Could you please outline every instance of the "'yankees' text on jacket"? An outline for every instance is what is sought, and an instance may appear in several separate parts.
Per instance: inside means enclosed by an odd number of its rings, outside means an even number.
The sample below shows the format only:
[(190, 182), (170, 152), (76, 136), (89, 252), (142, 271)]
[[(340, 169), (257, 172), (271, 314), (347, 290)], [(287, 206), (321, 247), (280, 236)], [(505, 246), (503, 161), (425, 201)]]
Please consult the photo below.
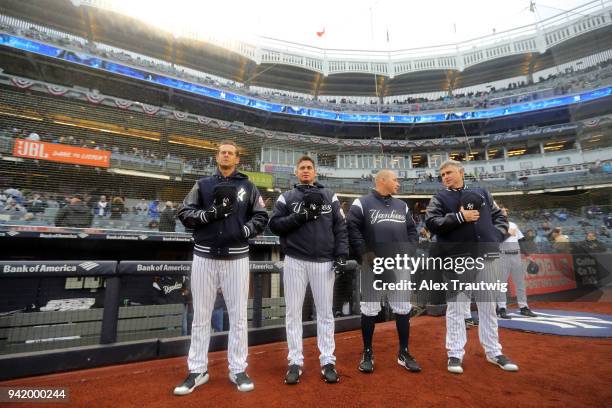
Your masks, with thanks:
[(413, 252), (417, 237), (416, 227), (409, 211), (407, 204), (401, 200), (390, 196), (382, 196), (374, 189), (372, 192), (355, 200), (350, 208), (347, 220), (350, 244), (357, 257), (361, 257), (367, 252), (374, 252), (379, 256), (392, 256), (394, 252), (402, 251)]

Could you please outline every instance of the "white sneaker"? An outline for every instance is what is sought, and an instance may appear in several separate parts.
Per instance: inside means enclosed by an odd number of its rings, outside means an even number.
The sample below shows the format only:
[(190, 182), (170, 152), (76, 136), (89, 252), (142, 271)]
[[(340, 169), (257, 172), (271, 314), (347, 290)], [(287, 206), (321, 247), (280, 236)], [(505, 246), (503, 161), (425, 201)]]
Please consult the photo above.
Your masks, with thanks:
[(252, 380), (248, 376), (245, 371), (240, 373), (234, 374), (230, 373), (229, 378), (232, 383), (236, 384), (239, 391), (246, 392), (254, 390), (254, 384)]
[(209, 378), (208, 372), (203, 373), (190, 373), (187, 377), (183, 382), (183, 383), (174, 388), (173, 395), (186, 395), (191, 393), (195, 388), (208, 382)]
[(492, 358), (488, 356), (486, 357), (489, 362), (498, 366), (504, 370), (506, 371), (515, 372), (519, 370), (518, 366), (505, 356), (501, 354)]
[(454, 357), (449, 357), (451, 358), (448, 358), (447, 366), (447, 370), (452, 373), (458, 374), (462, 374), (463, 372), (462, 364), (462, 360), (458, 358)]

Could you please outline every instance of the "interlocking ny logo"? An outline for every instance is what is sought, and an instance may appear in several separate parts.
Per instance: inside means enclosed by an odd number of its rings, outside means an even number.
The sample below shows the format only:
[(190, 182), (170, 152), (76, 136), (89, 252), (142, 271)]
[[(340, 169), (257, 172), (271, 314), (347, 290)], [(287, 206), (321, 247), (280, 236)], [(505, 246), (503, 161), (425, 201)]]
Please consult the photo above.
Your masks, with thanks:
[(472, 203), (468, 203), (467, 205), (467, 209), (470, 210), (472, 210), (474, 208), (474, 204)]
[(84, 262), (80, 264), (79, 265), (79, 266), (87, 271), (89, 271), (101, 265), (91, 261), (88, 262)]

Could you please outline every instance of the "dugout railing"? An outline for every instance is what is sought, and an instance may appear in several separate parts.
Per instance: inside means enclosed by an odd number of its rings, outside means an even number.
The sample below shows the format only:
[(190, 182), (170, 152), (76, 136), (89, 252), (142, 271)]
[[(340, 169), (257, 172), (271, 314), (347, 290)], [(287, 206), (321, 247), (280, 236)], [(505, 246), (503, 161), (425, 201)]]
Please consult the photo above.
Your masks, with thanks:
[[(0, 380), (114, 364), (185, 355), (189, 345), (189, 332), (186, 328), (190, 312), (188, 301), (163, 304), (152, 304), (127, 298), (135, 293), (132, 287), (138, 280), (149, 286), (155, 277), (180, 278), (191, 275), (191, 262), (185, 261), (0, 261), (0, 291), (2, 295), (0, 319)], [(282, 294), (282, 262), (262, 261), (250, 261), (251, 286), (248, 310), (249, 330), (249, 345), (285, 340), (285, 305), (283, 296), (269, 297), (271, 276), (276, 276), (277, 294)], [(356, 273), (357, 263), (349, 260), (352, 293), (347, 298), (352, 300), (351, 311), (358, 311), (358, 286)], [(69, 290), (57, 290), (59, 281), (63, 282), (63, 288), (78, 287), (97, 293), (94, 298), (73, 297), (60, 300)], [(359, 315), (336, 318), (336, 332), (359, 328)], [(227, 347), (227, 331), (212, 334), (210, 351), (222, 350)], [(304, 320), (304, 337), (316, 336), (316, 321)]]

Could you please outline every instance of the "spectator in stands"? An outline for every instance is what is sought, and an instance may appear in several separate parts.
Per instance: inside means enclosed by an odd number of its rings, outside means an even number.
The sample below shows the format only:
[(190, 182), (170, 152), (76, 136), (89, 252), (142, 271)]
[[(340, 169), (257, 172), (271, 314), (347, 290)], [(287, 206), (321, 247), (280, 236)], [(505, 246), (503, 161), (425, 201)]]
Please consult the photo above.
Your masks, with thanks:
[(549, 233), (549, 240), (552, 244), (555, 252), (562, 253), (571, 253), (571, 248), (569, 238), (568, 236), (563, 234), (561, 227), (556, 227)]
[(59, 227), (82, 228), (86, 228), (91, 226), (93, 218), (90, 208), (84, 204), (82, 195), (76, 194), (71, 196), (68, 205), (60, 209), (57, 214), (55, 220), (55, 225)]
[(96, 203), (95, 212), (96, 216), (103, 217), (107, 216), (110, 208), (109, 207), (109, 203), (106, 199), (106, 195), (101, 195), (99, 200), (97, 204)]
[(608, 228), (612, 229), (612, 213), (604, 217), (604, 226)]
[(537, 235), (533, 229), (528, 229), (526, 232), (524, 237), (519, 241), (521, 252), (525, 254), (529, 254), (538, 253), (538, 248), (536, 240)]
[(148, 208), (148, 215), (151, 220), (151, 221), (155, 221), (159, 223), (159, 219), (160, 215), (159, 210), (159, 200), (155, 199), (150, 204)]
[(22, 221), (29, 222), (34, 221), (34, 214), (28, 212), (24, 214), (24, 215), (21, 219)]
[(600, 227), (599, 235), (608, 238), (610, 238), (610, 234), (605, 224)]
[(122, 198), (118, 196), (117, 196), (113, 198), (110, 208), (110, 219), (116, 220), (120, 220), (122, 217), (123, 213), (125, 213), (125, 207), (124, 202)]
[(606, 246), (601, 242), (597, 238), (595, 232), (591, 232), (593, 231), (587, 233), (585, 240), (581, 243), (580, 248), (583, 252), (588, 253), (598, 253), (606, 251)]
[(35, 214), (39, 214), (44, 212), (47, 205), (45, 201), (43, 201), (40, 194), (34, 194), (32, 198), (26, 203), (26, 207), (29, 211), (30, 213)]
[(172, 201), (168, 201), (165, 203), (165, 207), (161, 214), (159, 224), (159, 231), (164, 232), (175, 232), (176, 228), (176, 218), (177, 214), (176, 210)]
[(15, 199), (11, 197), (6, 201), (6, 205), (3, 210), (6, 213), (18, 213), (16, 214), (25, 213), (26, 209), (18, 203)]
[(37, 133), (33, 132), (31, 132), (27, 138), (29, 140), (36, 141), (40, 141), (40, 137)]
[(7, 197), (7, 202), (9, 198), (13, 198), (17, 203), (21, 205), (23, 202), (23, 195), (20, 190), (19, 190), (15, 188), (9, 188), (5, 190), (4, 189), (4, 193)]
[(347, 215), (350, 208), (348, 201), (343, 201), (341, 205), (341, 207), (342, 211), (345, 216)]
[(427, 228), (424, 227), (420, 229), (419, 234), (419, 243), (423, 243), (430, 242), (431, 240), (431, 235), (427, 229)]
[[(550, 233), (551, 230), (550, 227), (549, 223), (546, 221), (547, 222), (543, 222), (541, 226), (541, 230), (546, 234)], [(545, 214), (544, 216), (546, 216)]]
[(144, 214), (146, 214), (148, 210), (148, 206), (145, 199), (143, 197), (138, 204), (134, 207), (135, 212), (139, 215)]

